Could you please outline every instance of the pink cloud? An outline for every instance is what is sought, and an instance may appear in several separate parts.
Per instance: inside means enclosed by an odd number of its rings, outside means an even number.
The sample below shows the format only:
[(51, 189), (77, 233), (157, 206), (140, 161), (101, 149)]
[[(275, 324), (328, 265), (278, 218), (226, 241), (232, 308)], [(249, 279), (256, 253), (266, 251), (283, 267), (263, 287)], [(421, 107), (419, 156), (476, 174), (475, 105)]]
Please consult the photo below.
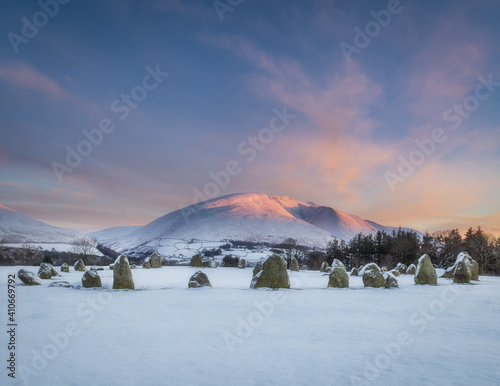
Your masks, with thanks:
[(47, 76), (41, 73), (28, 64), (20, 62), (15, 62), (0, 66), (0, 79), (15, 86), (41, 92), (51, 97), (55, 97), (59, 98), (63, 96), (64, 92), (56, 82)]

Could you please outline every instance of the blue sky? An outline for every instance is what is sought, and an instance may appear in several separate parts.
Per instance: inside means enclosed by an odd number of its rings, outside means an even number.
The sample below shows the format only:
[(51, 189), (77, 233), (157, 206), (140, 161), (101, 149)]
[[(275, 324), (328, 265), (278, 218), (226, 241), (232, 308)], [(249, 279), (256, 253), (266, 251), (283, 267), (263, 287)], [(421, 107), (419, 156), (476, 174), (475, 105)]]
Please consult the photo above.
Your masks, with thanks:
[[(0, 189), (2, 204), (52, 224), (87, 229), (100, 229), (110, 226), (143, 224), (169, 212), (204, 197), (250, 191), (284, 195), (329, 206), (388, 225), (414, 227), (424, 231), (481, 225), (488, 231), (500, 235), (500, 85), (500, 46), (500, 4), (496, 1), (358, 1), (243, 1), (224, 13), (222, 22), (211, 1), (70, 1), (64, 4), (41, 0), (54, 15), (44, 18), (42, 5), (35, 1), (1, 2), (0, 9), (2, 40), (0, 47)], [(106, 118), (117, 127), (87, 152), (83, 131), (95, 133)], [(142, 88), (148, 69), (169, 73), (149, 91)], [(269, 130), (270, 120), (285, 109), (292, 116), (280, 132)], [(76, 167), (70, 167), (66, 161), (68, 146), (76, 152), (79, 145), (84, 155)], [(33, 37), (23, 36), (23, 20), (42, 23)], [(363, 47), (355, 46), (356, 28), (368, 34)], [(124, 117), (123, 94), (136, 96)], [(357, 51), (346, 58), (340, 46), (344, 41)], [(233, 176), (223, 172), (231, 161), (238, 163)], [(230, 178), (214, 188), (214, 175)], [(25, 42), (12, 44), (14, 34)], [(453, 110), (464, 102), (469, 109)], [(428, 145), (420, 150), (415, 140)], [(258, 140), (253, 146), (249, 136)]]

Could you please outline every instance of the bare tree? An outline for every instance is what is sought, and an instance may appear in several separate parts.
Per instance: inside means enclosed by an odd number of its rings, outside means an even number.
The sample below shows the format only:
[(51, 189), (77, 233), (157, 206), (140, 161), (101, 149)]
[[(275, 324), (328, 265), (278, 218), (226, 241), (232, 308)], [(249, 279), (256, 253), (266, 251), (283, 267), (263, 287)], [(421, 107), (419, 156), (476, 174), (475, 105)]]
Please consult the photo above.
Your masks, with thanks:
[(88, 256), (97, 254), (98, 252), (97, 247), (96, 249), (97, 244), (94, 240), (84, 235), (83, 237), (75, 239), (72, 243), (72, 247), (71, 252), (76, 254), (81, 256), (80, 257), (86, 265)]

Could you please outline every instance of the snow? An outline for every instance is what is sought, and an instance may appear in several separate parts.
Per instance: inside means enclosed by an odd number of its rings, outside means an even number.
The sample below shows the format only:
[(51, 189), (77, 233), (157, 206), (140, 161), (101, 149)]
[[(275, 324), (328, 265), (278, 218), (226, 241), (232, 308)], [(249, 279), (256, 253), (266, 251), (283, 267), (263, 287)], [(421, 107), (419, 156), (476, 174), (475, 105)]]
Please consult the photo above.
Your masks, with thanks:
[(223, 244), (229, 240), (239, 240), (259, 242), (280, 243), (289, 238), (293, 238), (300, 244), (318, 248), (325, 248), (329, 242), (337, 238), (349, 240), (358, 233), (374, 233), (380, 230), (390, 233), (393, 229), (331, 208), (317, 205), (311, 202), (299, 202), (290, 197), (267, 196), (263, 193), (243, 193), (229, 195), (202, 202), (165, 215), (142, 227), (119, 227), (96, 232), (89, 235), (104, 245), (122, 253), (129, 253), (133, 251), (145, 252), (156, 250), (163, 255), (187, 256), (196, 247), (192, 244), (214, 242), (218, 245)]
[[(473, 285), (458, 285), (447, 279), (438, 279), (438, 286), (418, 286), (413, 284), (413, 275), (398, 276), (399, 289), (363, 288), (361, 277), (350, 277), (350, 289), (327, 289), (328, 276), (316, 271), (290, 272), (291, 290), (249, 290), (253, 270), (232, 268), (204, 269), (214, 288), (187, 289), (189, 277), (200, 268), (182, 267), (164, 267), (160, 269), (137, 269), (132, 271), (137, 290), (112, 290), (112, 270), (99, 271), (104, 289), (49, 288), (48, 284), (56, 280), (43, 280), (44, 286), (32, 287), (16, 284), (17, 338), (16, 356), (17, 377), (15, 381), (2, 379), (2, 385), (87, 385), (91, 384), (126, 385), (328, 385), (332, 384), (411, 385), (497, 385), (500, 377), (500, 298), (500, 277), (482, 277)], [(6, 305), (8, 273), (17, 273), (19, 267), (0, 267), (0, 301)], [(80, 286), (82, 273), (71, 270), (55, 279)], [(5, 351), (7, 334), (2, 333), (0, 345)], [(24, 384), (21, 369), (32, 372)], [(6, 326), (6, 312), (2, 312), (1, 321)], [(53, 346), (53, 339), (59, 340), (59, 347)], [(36, 272), (39, 267), (28, 267), (29, 271)]]
[(21, 243), (27, 241), (31, 243), (69, 243), (76, 238), (81, 237), (81, 233), (68, 229), (56, 227), (37, 220), (0, 204), (0, 238), (5, 238), (6, 242), (11, 243)]

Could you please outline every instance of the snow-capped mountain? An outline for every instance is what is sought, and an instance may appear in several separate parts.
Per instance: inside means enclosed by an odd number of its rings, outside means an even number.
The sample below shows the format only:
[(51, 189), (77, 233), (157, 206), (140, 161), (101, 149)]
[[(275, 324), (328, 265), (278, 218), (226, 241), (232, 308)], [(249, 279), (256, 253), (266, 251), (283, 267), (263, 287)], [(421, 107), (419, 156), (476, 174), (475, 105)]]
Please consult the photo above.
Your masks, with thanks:
[(391, 228), (327, 207), (317, 205), (311, 202), (300, 202), (288, 197), (268, 196), (262, 193), (244, 193), (230, 195), (206, 201), (169, 213), (142, 227), (126, 227), (112, 228), (88, 235), (106, 246), (120, 252), (154, 250), (157, 246), (167, 244), (169, 240), (187, 240), (210, 241), (239, 240), (261, 242), (281, 243), (288, 238), (296, 239), (299, 244), (324, 248), (330, 240), (337, 238), (348, 240), (359, 233), (374, 233), (380, 231), (392, 232)]
[(375, 233), (378, 231), (384, 231), (388, 233), (392, 232), (393, 227), (387, 227), (338, 210), (323, 206), (319, 206), (311, 202), (299, 202), (288, 196), (282, 197), (273, 195), (272, 199), (279, 203), (294, 216), (303, 220), (315, 226), (332, 234), (339, 239), (349, 240), (357, 234), (362, 233), (366, 234)]
[(6, 242), (12, 244), (27, 242), (34, 243), (69, 243), (82, 235), (75, 231), (68, 229), (56, 227), (45, 223), (28, 216), (0, 204), (0, 238)]

